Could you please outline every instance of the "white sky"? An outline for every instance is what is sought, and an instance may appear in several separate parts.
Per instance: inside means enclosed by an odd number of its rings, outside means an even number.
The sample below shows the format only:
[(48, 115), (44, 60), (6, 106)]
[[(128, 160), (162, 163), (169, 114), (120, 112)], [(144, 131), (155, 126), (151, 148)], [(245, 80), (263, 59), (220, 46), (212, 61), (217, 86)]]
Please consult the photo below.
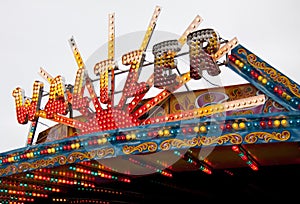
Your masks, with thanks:
[[(146, 29), (155, 6), (161, 6), (162, 10), (157, 23), (156, 30), (170, 32), (181, 35), (188, 25), (196, 15), (200, 15), (204, 20), (198, 29), (207, 28), (214, 28), (224, 39), (231, 39), (236, 36), (241, 44), (295, 81), (300, 83), (300, 76), (298, 68), (300, 68), (300, 51), (298, 38), (300, 34), (300, 3), (296, 0), (253, 0), (249, 1), (233, 0), (216, 0), (212, 1), (194, 0), (160, 0), (152, 1), (130, 0), (123, 1), (111, 0), (91, 0), (87, 1), (69, 0), (52, 1), (30, 0), (23, 1), (19, 0), (0, 0), (0, 52), (1, 66), (0, 107), (1, 121), (0, 152), (6, 151), (25, 146), (29, 128), (29, 124), (25, 125), (17, 124), (14, 99), (12, 95), (13, 89), (19, 86), (24, 89), (27, 96), (31, 96), (33, 80), (40, 80), (47, 84), (38, 73), (40, 67), (44, 68), (53, 76), (61, 75), (65, 77), (66, 83), (74, 84), (77, 67), (68, 44), (68, 39), (73, 35), (85, 60), (98, 48), (106, 42), (107, 36), (107, 19), (109, 13), (115, 13), (116, 23), (116, 37), (137, 31), (142, 31)], [(231, 77), (230, 72), (222, 71), (222, 85), (244, 83), (240, 77)], [(40, 129), (46, 128), (39, 124)]]

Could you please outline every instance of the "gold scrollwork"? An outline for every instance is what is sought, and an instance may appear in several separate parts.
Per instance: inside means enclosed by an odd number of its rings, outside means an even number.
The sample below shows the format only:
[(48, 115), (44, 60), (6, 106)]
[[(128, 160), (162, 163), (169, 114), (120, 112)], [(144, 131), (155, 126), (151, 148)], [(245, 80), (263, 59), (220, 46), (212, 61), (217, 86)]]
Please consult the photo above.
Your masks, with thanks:
[(274, 81), (282, 84), (289, 88), (289, 89), (293, 94), (299, 98), (300, 98), (300, 95), (299, 90), (296, 84), (291, 83), (289, 79), (285, 76), (283, 76), (279, 73), (273, 68), (269, 67), (266, 66), (265, 62), (258, 62), (257, 59), (256, 55), (252, 54), (248, 54), (246, 50), (241, 48), (238, 51), (239, 54), (245, 54), (247, 57), (248, 62), (254, 67), (262, 70), (270, 76)]
[(172, 147), (180, 148), (184, 146), (189, 147), (193, 147), (199, 145), (199, 138), (193, 138), (189, 140), (185, 139), (181, 140), (181, 139), (172, 138), (174, 139), (169, 139), (162, 142), (160, 145), (161, 150), (168, 150)]
[(243, 140), (242, 136), (238, 134), (234, 133), (232, 134), (227, 134), (220, 136), (216, 137), (216, 136), (209, 137), (203, 136), (200, 140), (201, 144), (207, 146), (207, 145), (218, 144), (220, 145), (228, 142), (229, 140), (231, 144), (241, 144)]
[(77, 159), (81, 160), (86, 159), (91, 159), (95, 157), (96, 155), (100, 157), (103, 157), (109, 154), (114, 154), (114, 149), (112, 148), (107, 148), (105, 149), (98, 150), (96, 151), (94, 150), (90, 152), (80, 153), (82, 152), (73, 152), (66, 157), (67, 156), (61, 155), (60, 155), (46, 159), (43, 159), (32, 162), (25, 162), (21, 163), (18, 165), (10, 165), (8, 166), (4, 169), (0, 169), (0, 176), (8, 174), (20, 172), (24, 172), (28, 170), (41, 168), (42, 167), (53, 166), (58, 161), (59, 165), (63, 165), (67, 163), (74, 163)]
[(32, 164), (28, 162), (24, 162), (20, 164), (21, 165), (16, 166), (12, 164), (13, 165), (10, 165), (3, 169), (0, 169), (0, 176), (11, 174), (14, 174), (18, 172), (23, 172), (27, 170), (31, 169)]
[(148, 150), (150, 152), (155, 152), (157, 149), (157, 144), (154, 142), (147, 142), (140, 144), (136, 146), (131, 145), (127, 145), (123, 146), (123, 150), (122, 148), (123, 153), (127, 154), (131, 154), (131, 153), (136, 151), (141, 152), (146, 151), (144, 150)]
[[(47, 160), (41, 159), (42, 160), (38, 160), (34, 162), (31, 164), (31, 168), (35, 169), (40, 167), (47, 166), (51, 164), (53, 164), (56, 162), (52, 162), (52, 159)], [(50, 162), (47, 162), (48, 161)]]
[(265, 132), (253, 132), (245, 136), (245, 137), (244, 141), (250, 144), (256, 143), (258, 139), (265, 140), (263, 141), (269, 142), (269, 140), (285, 141), (289, 139), (290, 137), (291, 136), (289, 131), (288, 131), (285, 130), (280, 133), (281, 132), (271, 132), (273, 133)]
[(4, 175), (5, 174), (12, 173), (13, 174), (17, 172), (19, 170), (15, 167), (17, 166), (11, 165), (5, 168), (6, 169), (1, 169), (0, 172), (0, 176)]
[(67, 160), (68, 159), (64, 156), (59, 156), (58, 155), (57, 160), (60, 165), (62, 165), (66, 164)]
[(114, 155), (114, 151), (115, 152), (113, 148), (107, 148), (105, 149), (101, 149), (97, 150), (97, 154), (96, 152), (97, 157), (102, 158), (110, 154), (113, 155)]
[(18, 170), (16, 166), (11, 166), (10, 174), (11, 173), (16, 173)]
[(21, 163), (18, 167), (18, 172), (22, 172), (30, 169), (31, 167), (31, 163), (27, 162), (25, 162)]
[(91, 150), (93, 151), (87, 152), (88, 156), (88, 157), (93, 158), (95, 158), (97, 153), (97, 151), (95, 150)]
[(91, 152), (80, 153), (82, 152), (74, 152), (70, 154), (69, 154), (67, 158), (68, 163), (74, 163), (77, 159), (81, 160), (86, 159), (90, 159), (94, 158), (91, 156), (93, 155), (89, 153)]

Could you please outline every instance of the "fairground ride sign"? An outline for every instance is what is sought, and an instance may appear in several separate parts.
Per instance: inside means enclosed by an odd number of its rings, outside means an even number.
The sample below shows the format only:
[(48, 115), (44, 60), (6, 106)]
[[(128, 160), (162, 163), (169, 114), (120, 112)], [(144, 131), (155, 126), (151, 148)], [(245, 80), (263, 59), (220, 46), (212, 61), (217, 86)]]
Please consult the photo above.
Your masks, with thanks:
[[(154, 72), (147, 81), (138, 82), (141, 73), (141, 69), (144, 65), (147, 47), (155, 27), (161, 8), (157, 6), (151, 19), (140, 48), (122, 56), (122, 64), (130, 67), (120, 99), (116, 104), (114, 100), (115, 82), (115, 72), (118, 68), (115, 59), (115, 23), (114, 14), (109, 14), (108, 58), (94, 65), (94, 74), (100, 77), (100, 93), (96, 94), (93, 82), (89, 76), (85, 65), (73, 37), (69, 41), (72, 50), (78, 66), (74, 86), (65, 86), (62, 76), (53, 77), (41, 68), (39, 73), (50, 83), (49, 98), (43, 110), (40, 108), (44, 84), (36, 80), (33, 85), (33, 91), (31, 99), (25, 98), (23, 90), (19, 87), (14, 89), (12, 94), (15, 99), (17, 119), (20, 124), (31, 122), (31, 130), (28, 136), (28, 144), (31, 144), (39, 117), (75, 128), (81, 134), (152, 124), (202, 117), (235, 109), (249, 107), (264, 102), (264, 96), (257, 96), (251, 98), (211, 105), (177, 113), (170, 113), (162, 116), (143, 118), (150, 110), (164, 101), (175, 91), (191, 80), (198, 80), (202, 78), (203, 70), (213, 77), (220, 73), (219, 60), (238, 44), (238, 40), (234, 38), (228, 41), (222, 40), (214, 29), (206, 29), (196, 30), (203, 19), (197, 15), (179, 39), (164, 41), (156, 44), (151, 48), (154, 56)], [(178, 69), (176, 59), (185, 43), (189, 49), (189, 72), (179, 75), (171, 70)], [(144, 100), (144, 97), (151, 87), (159, 88), (161, 92), (152, 98)], [(67, 114), (73, 110), (77, 110), (85, 119), (79, 120)], [(88, 90), (89, 97), (83, 93)], [(143, 99), (145, 103), (139, 105)], [(89, 109), (92, 104), (94, 110)]]

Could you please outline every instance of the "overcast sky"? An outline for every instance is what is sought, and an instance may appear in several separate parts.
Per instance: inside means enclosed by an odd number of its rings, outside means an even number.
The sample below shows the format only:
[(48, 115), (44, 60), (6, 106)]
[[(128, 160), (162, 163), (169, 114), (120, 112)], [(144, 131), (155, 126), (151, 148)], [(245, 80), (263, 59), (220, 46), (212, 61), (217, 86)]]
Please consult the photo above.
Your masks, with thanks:
[[(156, 30), (161, 31), (166, 31), (181, 35), (189, 23), (193, 20), (196, 15), (200, 15), (204, 21), (198, 28), (214, 28), (223, 38), (230, 39), (237, 37), (240, 43), (295, 81), (300, 83), (300, 76), (299, 72), (300, 64), (300, 50), (298, 37), (300, 36), (300, 22), (299, 1), (295, 0), (264, 1), (260, 0), (243, 1), (239, 0), (216, 0), (212, 1), (194, 0), (170, 0), (152, 1), (130, 0), (123, 1), (111, 0), (93, 0), (85, 1), (71, 0), (50, 1), (32, 0), (20, 1), (14, 0), (0, 0), (0, 52), (1, 66), (0, 107), (1, 119), (0, 128), (1, 132), (0, 153), (25, 146), (29, 125), (17, 124), (14, 99), (12, 95), (13, 89), (19, 86), (23, 88), (27, 96), (31, 96), (33, 80), (40, 80), (47, 84), (38, 73), (40, 67), (44, 68), (53, 76), (62, 75), (67, 83), (74, 84), (77, 67), (67, 40), (73, 35), (85, 60), (107, 41), (107, 19), (109, 13), (115, 13), (116, 21), (116, 37), (137, 31), (144, 31), (147, 27), (155, 6), (161, 6), (162, 10), (157, 23)], [(221, 76), (223, 85), (245, 83), (240, 77), (231, 77), (230, 72), (224, 71)], [(39, 125), (40, 130), (45, 129), (44, 125)]]

